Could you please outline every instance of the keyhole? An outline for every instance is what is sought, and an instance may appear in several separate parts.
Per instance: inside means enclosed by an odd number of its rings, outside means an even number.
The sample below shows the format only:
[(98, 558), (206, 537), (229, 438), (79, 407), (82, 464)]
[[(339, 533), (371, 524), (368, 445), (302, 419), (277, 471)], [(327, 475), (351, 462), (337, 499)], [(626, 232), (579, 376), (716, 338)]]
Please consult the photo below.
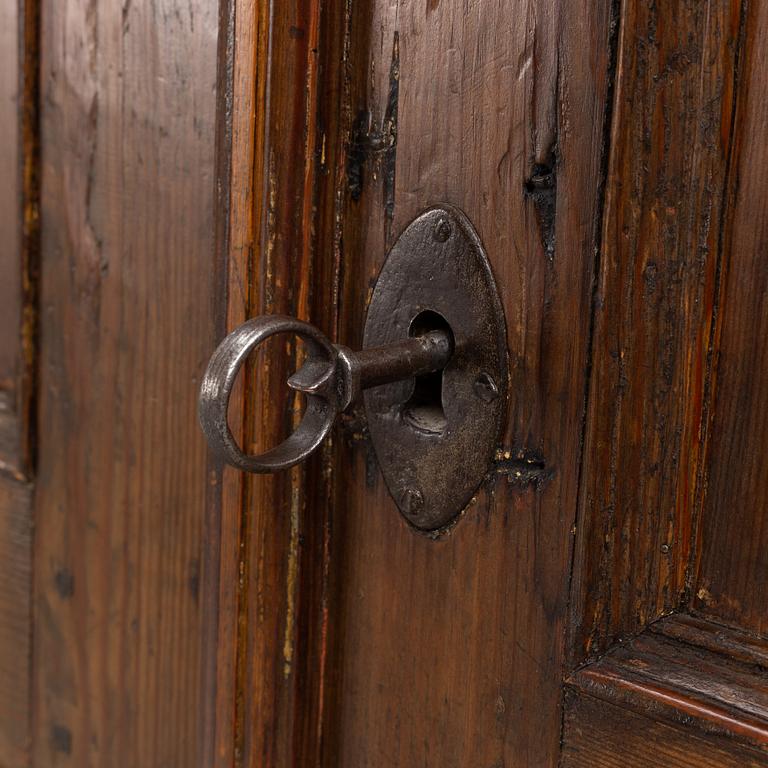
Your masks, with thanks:
[[(443, 370), (415, 377), (414, 391), (403, 407), (403, 416), (410, 425), (421, 432), (431, 434), (442, 434), (445, 430), (447, 423), (442, 397), (443, 383)], [(453, 345), (453, 333), (445, 318), (436, 312), (429, 310), (425, 310), (417, 315), (412, 321), (409, 331), (411, 338), (436, 330), (444, 330), (449, 334)]]

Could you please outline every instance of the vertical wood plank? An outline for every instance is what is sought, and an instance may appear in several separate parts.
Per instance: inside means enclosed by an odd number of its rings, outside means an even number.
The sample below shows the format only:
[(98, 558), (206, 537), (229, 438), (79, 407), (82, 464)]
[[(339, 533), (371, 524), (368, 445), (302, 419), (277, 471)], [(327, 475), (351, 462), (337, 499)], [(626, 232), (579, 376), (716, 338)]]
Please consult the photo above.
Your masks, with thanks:
[[(297, 2), (272, 13), (268, 4), (236, 0), (223, 5), (221, 19), (218, 133), (219, 247), (228, 285), (216, 304), (220, 336), (250, 316), (268, 312), (284, 312), (311, 319), (332, 334), (337, 308), (332, 298), (335, 284), (336, 184), (341, 148), (338, 140), (340, 80), (344, 35), (345, 3)], [(327, 615), (326, 590), (329, 533), (328, 448), (325, 456), (289, 473), (268, 477), (250, 477), (234, 470), (212, 466), (206, 553), (208, 591), (215, 590), (219, 625), (206, 641), (211, 660), (205, 672), (217, 694), (210, 700), (206, 722), (213, 724), (202, 749), (216, 765), (278, 766), (318, 764), (321, 737)], [(248, 450), (258, 451), (279, 441), (298, 419), (297, 400), (286, 387), (284, 379), (300, 353), (292, 339), (282, 339), (266, 345), (246, 366), (230, 408), (230, 424)]]
[(32, 479), (34, 460), (34, 396), (37, 265), (38, 143), (37, 124), (38, 2), (6, 2), (0, 9), (0, 196), (0, 392), (0, 764), (9, 768), (25, 768), (30, 765), (32, 594)]
[[(215, 217), (218, 280), (212, 298), (212, 315), (215, 319), (216, 341), (247, 318), (250, 304), (250, 276), (254, 249), (255, 179), (262, 177), (258, 160), (263, 154), (263, 133), (256, 134), (256, 116), (263, 120), (269, 32), (268, 5), (259, 3), (258, 12), (252, 2), (225, 0), (220, 3), (218, 59), (216, 132), (217, 136)], [(204, 669), (202, 689), (204, 713), (201, 731), (201, 765), (228, 767), (241, 758), (242, 736), (237, 710), (243, 705), (239, 695), (240, 641), (245, 631), (240, 613), (244, 588), (242, 544), (245, 478), (242, 472), (226, 471), (212, 455), (209, 459), (209, 488), (206, 510), (203, 580), (204, 609), (211, 618), (203, 641)], [(240, 380), (230, 400), (229, 423), (238, 440), (243, 442), (244, 412), (244, 389)]]
[(38, 94), (39, 0), (25, 0), (6, 4), (0, 12), (0, 62), (0, 172), (3, 183), (0, 189), (0, 233), (3, 257), (0, 261), (0, 326), (4, 330), (0, 340), (0, 470), (22, 479), (30, 475), (34, 461), (34, 422), (36, 306), (38, 242), (38, 174), (39, 164), (38, 135)]
[(360, 344), (367, 298), (390, 243), (410, 219), (428, 205), (445, 200), (464, 210), (477, 228), (493, 267), (506, 313), (511, 372), (507, 430), (489, 481), (454, 529), (434, 541), (408, 528), (388, 496), (360, 421), (350, 418), (339, 468), (341, 476), (334, 525), (335, 631), (332, 698), (336, 720), (328, 729), (327, 766), (516, 766), (555, 765), (559, 751), (561, 681), (573, 522), (575, 515), (594, 257), (600, 218), (600, 184), (611, 34), (611, 4), (531, 1), (502, 3), (368, 2), (353, 4), (348, 68), (351, 118), (342, 248), (341, 342)]
[(735, 62), (739, 46), (740, 0), (634, 2), (623, 3), (600, 275), (596, 291), (593, 351), (571, 607), (574, 662), (606, 649), (610, 643), (682, 603), (687, 585), (702, 489), (702, 441), (709, 403), (709, 349), (715, 305), (723, 211), (734, 104)]
[(162, 0), (152, 3), (101, 4), (92, 0), (44, 0), (42, 12), (42, 222), (40, 446), (36, 512), (34, 611), (34, 761), (40, 766), (196, 766), (199, 758), (201, 639), (203, 624), (200, 602), (201, 541), (207, 481), (204, 441), (197, 425), (195, 407), (198, 380), (213, 345), (215, 324), (211, 311), (214, 290), (213, 193), (217, 9), (215, 0)]
[(32, 486), (0, 473), (0, 764), (5, 768), (25, 768), (30, 765), (30, 708), (31, 656), (32, 520), (31, 516)]
[[(343, 33), (343, 3), (300, 0), (282, 7), (269, 18), (268, 65), (262, 43), (256, 58), (256, 122), (254, 134), (253, 218), (249, 280), (249, 314), (284, 313), (311, 320), (332, 335), (334, 318), (332, 233), (326, 222), (332, 218), (339, 92), (338, 82)], [(321, 456), (298, 468), (272, 476), (251, 476), (246, 479), (241, 536), (242, 555), (236, 759), (254, 768), (317, 764), (322, 720), (325, 632), (325, 572), (327, 567), (328, 463)], [(251, 451), (262, 451), (282, 440), (298, 421), (300, 402), (284, 383), (302, 354), (294, 339), (284, 338), (266, 344), (246, 373), (245, 437)], [(265, 29), (261, 17), (256, 28)]]
[(768, 496), (768, 472), (766, 466), (765, 437), (768, 427), (768, 356), (765, 339), (768, 328), (768, 270), (765, 263), (768, 244), (768, 182), (764, 173), (768, 132), (768, 108), (764, 97), (768, 72), (768, 57), (764, 43), (768, 30), (768, 8), (762, 3), (750, 3), (745, 21), (746, 37), (743, 74), (739, 86), (739, 110), (737, 115), (733, 172), (729, 187), (731, 210), (725, 245), (721, 303), (717, 341), (716, 398), (708, 463), (708, 483), (702, 532), (702, 559), (693, 601), (695, 607), (715, 617), (764, 634), (768, 629), (765, 607), (768, 600), (768, 521), (765, 513)]
[(21, 274), (22, 270), (21, 247), (22, 218), (21, 117), (20, 71), (19, 62), (23, 49), (20, 37), (21, 23), (18, 3), (4, 3), (0, 11), (0, 131), (0, 174), (3, 182), (0, 186), (0, 234), (3, 257), (0, 261), (0, 326), (3, 330), (0, 340), (0, 467), (12, 472), (17, 471), (18, 439), (18, 387), (20, 376), (20, 347), (22, 312)]

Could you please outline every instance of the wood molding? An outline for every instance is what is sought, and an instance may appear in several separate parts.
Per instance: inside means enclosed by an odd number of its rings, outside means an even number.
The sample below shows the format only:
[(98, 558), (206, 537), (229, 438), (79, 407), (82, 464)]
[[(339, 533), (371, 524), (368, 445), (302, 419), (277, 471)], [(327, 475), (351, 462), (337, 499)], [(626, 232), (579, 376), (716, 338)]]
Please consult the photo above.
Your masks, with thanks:
[[(564, 766), (586, 765), (597, 755), (608, 754), (598, 766), (626, 765), (627, 754), (638, 749), (638, 765), (648, 765), (650, 758), (664, 756), (673, 766), (734, 765), (768, 765), (768, 646), (767, 640), (690, 615), (672, 615), (653, 624), (643, 634), (613, 647), (599, 660), (574, 672), (566, 681), (568, 697), (564, 737)], [(655, 733), (653, 744), (647, 741), (649, 731)], [(607, 743), (615, 750), (624, 741), (612, 758)]]
[[(271, 14), (268, 4), (231, 0), (221, 13), (218, 136), (218, 244), (225, 287), (219, 301), (221, 335), (252, 315), (280, 312), (311, 320), (333, 337), (337, 323), (337, 178), (344, 172), (340, 114), (347, 4), (304, 0)], [(208, 609), (218, 614), (218, 629), (205, 643), (215, 663), (207, 669), (207, 679), (216, 684), (216, 696), (206, 717), (215, 735), (203, 748), (221, 766), (317, 765), (323, 724), (325, 652), (328, 620), (327, 575), (330, 541), (330, 443), (319, 458), (288, 472), (259, 477), (212, 465), (208, 510), (207, 584), (217, 600)], [(254, 355), (232, 397), (230, 420), (244, 445), (255, 452), (279, 441), (297, 419), (297, 402), (284, 382), (300, 351), (294, 340), (279, 340)]]

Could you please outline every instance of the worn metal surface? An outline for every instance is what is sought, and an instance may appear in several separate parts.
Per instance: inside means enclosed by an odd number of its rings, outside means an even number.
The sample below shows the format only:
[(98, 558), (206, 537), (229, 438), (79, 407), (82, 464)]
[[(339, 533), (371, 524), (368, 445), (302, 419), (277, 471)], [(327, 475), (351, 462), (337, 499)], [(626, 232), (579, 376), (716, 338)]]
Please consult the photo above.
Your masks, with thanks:
[[(362, 389), (441, 370), (452, 355), (452, 339), (444, 330), (436, 330), (380, 348), (355, 352), (339, 345), (334, 345), (314, 326), (287, 316), (271, 315), (254, 318), (241, 325), (226, 337), (213, 354), (202, 381), (199, 398), (199, 420), (212, 450), (221, 458), (237, 468), (256, 473), (269, 473), (294, 466), (316, 450), (330, 430), (338, 414), (356, 400)], [(226, 420), (232, 387), (242, 364), (251, 352), (270, 337), (282, 333), (296, 334), (306, 343), (307, 353), (304, 364), (287, 382), (290, 387), (305, 394), (307, 402), (303, 417), (297, 429), (284, 441), (264, 454), (247, 456), (238, 445)]]
[[(490, 268), (477, 235), (462, 212), (445, 206), (428, 210), (407, 227), (394, 246), (382, 270), (373, 295), (365, 329), (364, 350), (357, 352), (330, 342), (316, 327), (291, 317), (277, 315), (252, 318), (228, 335), (213, 354), (203, 379), (199, 399), (199, 420), (213, 452), (232, 465), (249, 472), (268, 473), (295, 466), (316, 450), (331, 429), (336, 417), (366, 390), (366, 405), (373, 442), (387, 485), (401, 512), (416, 528), (435, 531), (451, 522), (466, 506), (488, 470), (502, 425), (507, 374), (504, 318)], [(306, 408), (298, 428), (286, 440), (262, 455), (246, 455), (236, 443), (227, 421), (229, 399), (236, 376), (248, 355), (269, 337), (282, 333), (296, 334), (307, 344), (306, 362), (288, 380), (288, 386), (306, 395)]]
[(455, 348), (447, 365), (437, 377), (404, 380), (364, 392), (368, 424), (380, 467), (392, 497), (407, 520), (418, 529), (432, 531), (449, 525), (470, 501), (488, 471), (503, 425), (507, 384), (506, 332), (503, 312), (487, 258), (478, 237), (468, 219), (459, 210), (443, 205), (422, 213), (401, 233), (382, 269), (372, 297), (365, 326), (364, 348), (393, 344), (431, 327), (449, 327)]
[(227, 412), (232, 388), (240, 368), (252, 350), (275, 334), (291, 333), (300, 337), (307, 346), (306, 365), (312, 368), (322, 365), (323, 361), (334, 361), (335, 355), (334, 348), (322, 333), (315, 327), (291, 317), (279, 315), (257, 317), (247, 321), (230, 333), (216, 349), (210, 360), (201, 384), (198, 403), (199, 421), (212, 450), (221, 458), (237, 468), (256, 473), (268, 473), (289, 467), (303, 460), (317, 448), (332, 427), (337, 411), (329, 400), (329, 390), (321, 388), (332, 378), (333, 367), (323, 368), (324, 382), (315, 381), (316, 393), (308, 393), (304, 415), (298, 429), (279, 445), (258, 456), (247, 456), (236, 443), (227, 420)]

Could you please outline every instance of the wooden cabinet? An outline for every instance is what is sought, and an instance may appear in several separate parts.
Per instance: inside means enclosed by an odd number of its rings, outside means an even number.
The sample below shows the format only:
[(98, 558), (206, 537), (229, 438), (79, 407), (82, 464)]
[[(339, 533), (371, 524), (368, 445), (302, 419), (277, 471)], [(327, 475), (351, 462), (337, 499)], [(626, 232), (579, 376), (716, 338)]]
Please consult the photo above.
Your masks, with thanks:
[[(768, 351), (768, 108), (767, 4), (748, 0), (392, 0), (289, 0), (163, 0), (106, 5), (89, 0), (22, 0), (1, 11), (0, 166), (11, 181), (1, 192), (0, 493), (0, 767), (188, 768), (520, 768), (768, 766)], [(443, 201), (465, 211), (484, 242), (504, 308), (510, 364), (505, 428), (485, 481), (455, 526), (428, 536), (409, 527), (386, 492), (360, 406), (345, 414), (318, 455), (288, 472), (254, 477), (223, 467), (208, 454), (194, 414), (197, 388), (208, 357), (227, 331), (255, 314), (284, 313), (310, 320), (336, 341), (358, 348), (375, 279), (398, 233), (424, 208)], [(297, 401), (284, 384), (295, 362), (296, 347), (271, 342), (239, 380), (228, 418), (239, 442), (255, 452), (278, 441), (295, 422)]]

